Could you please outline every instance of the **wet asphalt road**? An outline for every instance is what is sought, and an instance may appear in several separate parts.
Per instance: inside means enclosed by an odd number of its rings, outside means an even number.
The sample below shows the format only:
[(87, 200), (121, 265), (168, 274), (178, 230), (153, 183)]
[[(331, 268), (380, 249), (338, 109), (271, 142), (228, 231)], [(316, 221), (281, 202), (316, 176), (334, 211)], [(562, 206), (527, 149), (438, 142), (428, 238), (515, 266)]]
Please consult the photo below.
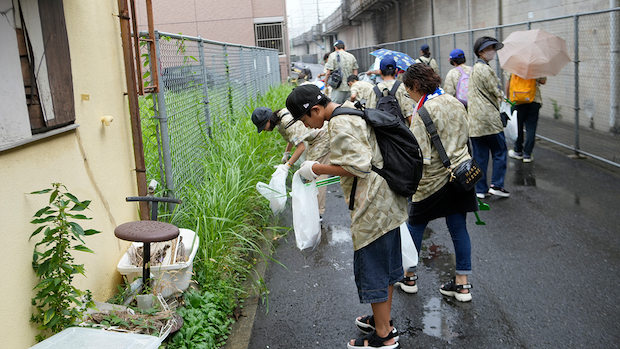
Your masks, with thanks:
[[(426, 231), (418, 270), (420, 291), (414, 296), (395, 289), (392, 311), (395, 326), (401, 331), (400, 348), (616, 348), (620, 346), (619, 268), (620, 262), (620, 175), (591, 165), (596, 160), (571, 160), (561, 151), (539, 142), (535, 151), (535, 162), (528, 164), (509, 159), (505, 186), (512, 192), (509, 199), (487, 198), (492, 210), (478, 212), (487, 225), (476, 225), (474, 214), (468, 215), (468, 229), (472, 240), (473, 302), (462, 303), (443, 297), (437, 289), (450, 278), (455, 264), (452, 244), (443, 219), (432, 221)], [(339, 185), (331, 185), (329, 190), (320, 246), (313, 251), (298, 251), (293, 232), (279, 242), (275, 256), (285, 267), (270, 262), (265, 278), (269, 293), (268, 302), (258, 307), (249, 349), (331, 348), (346, 348), (346, 342), (360, 334), (354, 325), (354, 317), (371, 313), (370, 305), (359, 303), (353, 276), (352, 258), (353, 253), (349, 230), (350, 218)], [(289, 207), (285, 212), (283, 224), (292, 226)]]

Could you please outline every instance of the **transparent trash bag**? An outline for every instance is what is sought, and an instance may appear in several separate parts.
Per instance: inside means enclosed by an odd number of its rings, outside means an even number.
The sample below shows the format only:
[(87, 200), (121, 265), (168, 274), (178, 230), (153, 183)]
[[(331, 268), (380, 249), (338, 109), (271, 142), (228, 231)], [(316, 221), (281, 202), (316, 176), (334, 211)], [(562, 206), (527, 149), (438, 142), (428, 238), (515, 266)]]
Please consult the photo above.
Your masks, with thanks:
[(301, 250), (308, 248), (314, 249), (320, 241), (321, 235), (320, 217), (319, 214), (316, 181), (313, 181), (307, 185), (303, 183), (298, 171), (293, 175), (291, 196), (292, 198), (292, 203), (293, 223), (297, 247)]
[(270, 208), (274, 214), (278, 214), (284, 210), (286, 204), (287, 198), (286, 181), (288, 172), (278, 168), (272, 175), (270, 182), (268, 185), (262, 182), (258, 182), (256, 186), (257, 191), (267, 199), (270, 203)]
[(405, 272), (409, 268), (417, 266), (418, 262), (418, 253), (406, 223), (403, 223), (400, 227), (401, 241), (402, 259), (403, 269)]

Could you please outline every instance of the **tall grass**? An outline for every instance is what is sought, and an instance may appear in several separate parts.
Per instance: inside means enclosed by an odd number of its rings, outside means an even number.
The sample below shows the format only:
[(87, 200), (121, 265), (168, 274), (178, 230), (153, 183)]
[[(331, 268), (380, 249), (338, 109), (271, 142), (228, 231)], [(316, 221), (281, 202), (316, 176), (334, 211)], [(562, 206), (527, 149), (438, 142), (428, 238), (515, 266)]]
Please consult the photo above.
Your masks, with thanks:
[[(258, 181), (268, 182), (285, 144), (277, 132), (267, 132), (257, 133), (256, 127), (251, 121), (251, 111), (258, 106), (266, 106), (275, 110), (284, 107), (285, 100), (292, 88), (286, 84), (272, 89), (257, 101), (252, 101), (244, 111), (214, 125), (210, 137), (205, 138), (204, 158), (202, 162), (203, 182), (176, 189), (183, 202), (173, 213), (171, 222), (178, 226), (194, 230), (200, 238), (200, 247), (194, 262), (194, 279), (202, 289), (217, 292), (219, 301), (220, 313), (230, 314), (233, 309), (228, 309), (237, 297), (242, 297), (245, 292), (241, 286), (241, 282), (252, 276), (257, 258), (268, 258), (262, 251), (262, 246), (271, 247), (270, 233), (277, 233), (279, 229), (268, 206), (268, 202), (254, 189)], [(221, 329), (227, 326), (220, 325), (206, 331), (217, 337), (225, 336)], [(192, 346), (180, 345), (179, 340), (173, 340), (170, 346), (179, 348)], [(178, 337), (187, 339), (189, 335), (182, 330)], [(204, 329), (205, 323), (199, 326)], [(213, 316), (205, 313), (205, 317)]]

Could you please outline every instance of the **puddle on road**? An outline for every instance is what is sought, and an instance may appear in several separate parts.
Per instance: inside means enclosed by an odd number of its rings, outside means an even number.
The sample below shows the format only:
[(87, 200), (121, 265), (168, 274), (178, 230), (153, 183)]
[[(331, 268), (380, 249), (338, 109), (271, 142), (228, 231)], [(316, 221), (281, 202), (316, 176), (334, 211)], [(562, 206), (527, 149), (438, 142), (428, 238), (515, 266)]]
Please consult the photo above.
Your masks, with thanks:
[(423, 310), (424, 312), (422, 320), (423, 328), (423, 333), (435, 337), (448, 341), (458, 336), (458, 334), (453, 332), (450, 323), (452, 319), (450, 315), (443, 309), (446, 305), (441, 298), (435, 297), (431, 297), (427, 303), (424, 306)]
[[(453, 332), (452, 324), (458, 321), (458, 310), (455, 311), (453, 302), (444, 300), (442, 295), (430, 297), (423, 307), (422, 330), (424, 334), (442, 339), (449, 342), (460, 334)], [(455, 258), (454, 254), (447, 252), (446, 247), (436, 244), (429, 244), (428, 240), (433, 233), (432, 229), (426, 228), (424, 235), (425, 244), (424, 242), (420, 262), (417, 268), (425, 268), (427, 272), (435, 274), (441, 283), (448, 282), (454, 273), (455, 262)]]
[(323, 235), (326, 239), (329, 245), (335, 245), (335, 244), (351, 242), (352, 241), (351, 234), (348, 228), (340, 226), (328, 226), (323, 229)]

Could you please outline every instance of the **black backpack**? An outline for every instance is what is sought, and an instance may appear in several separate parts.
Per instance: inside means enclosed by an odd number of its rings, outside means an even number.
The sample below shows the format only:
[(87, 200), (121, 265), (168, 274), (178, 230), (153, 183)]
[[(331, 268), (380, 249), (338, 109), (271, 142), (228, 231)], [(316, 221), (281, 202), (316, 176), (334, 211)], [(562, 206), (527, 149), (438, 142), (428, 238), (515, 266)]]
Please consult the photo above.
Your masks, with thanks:
[(404, 119), (400, 105), (395, 95), (401, 83), (400, 81), (396, 81), (393, 86), (391, 90), (383, 89), (388, 91), (387, 95), (383, 95), (383, 92), (381, 92), (376, 84), (373, 89), (376, 95), (378, 100), (375, 108), (379, 110), (385, 111)]
[[(420, 180), (422, 176), (423, 162), (422, 154), (416, 138), (400, 117), (378, 109), (367, 108), (363, 111), (349, 108), (337, 107), (332, 114), (332, 117), (344, 114), (361, 116), (374, 131), (383, 159), (383, 168), (378, 168), (372, 164), (372, 170), (385, 179), (391, 189), (401, 196), (410, 197), (416, 192)], [(354, 199), (357, 181), (355, 176), (349, 204), (350, 211), (354, 206)]]
[(332, 71), (329, 76), (328, 80), (328, 84), (333, 88), (335, 89), (339, 87), (341, 85), (342, 81), (342, 70), (340, 64), (340, 57), (338, 53), (337, 52), (337, 56), (338, 68)]

